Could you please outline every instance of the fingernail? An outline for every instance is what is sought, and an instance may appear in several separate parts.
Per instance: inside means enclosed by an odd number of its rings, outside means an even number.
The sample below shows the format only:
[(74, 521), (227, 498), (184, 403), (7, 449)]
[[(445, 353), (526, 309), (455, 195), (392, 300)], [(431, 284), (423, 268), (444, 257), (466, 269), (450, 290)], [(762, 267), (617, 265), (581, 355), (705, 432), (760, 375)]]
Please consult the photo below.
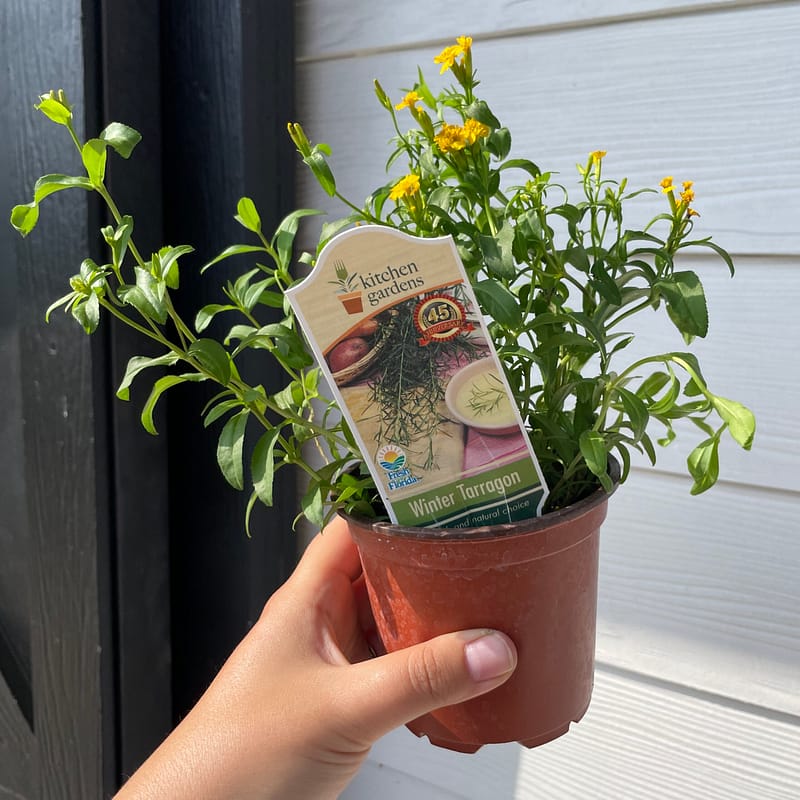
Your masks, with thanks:
[(478, 683), (499, 677), (512, 671), (516, 665), (516, 654), (510, 641), (505, 635), (492, 631), (485, 631), (478, 637), (468, 642), (465, 646), (465, 657), (468, 671), (473, 680)]

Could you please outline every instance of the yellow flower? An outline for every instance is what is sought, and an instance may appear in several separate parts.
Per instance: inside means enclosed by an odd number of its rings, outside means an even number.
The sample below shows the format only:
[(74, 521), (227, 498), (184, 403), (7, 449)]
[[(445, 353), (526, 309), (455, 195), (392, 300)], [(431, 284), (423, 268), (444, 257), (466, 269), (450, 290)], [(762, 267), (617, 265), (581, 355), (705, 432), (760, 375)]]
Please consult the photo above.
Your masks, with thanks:
[(472, 42), (472, 38), (468, 36), (459, 36), (456, 41), (458, 45), (465, 55), (471, 48)]
[(405, 197), (410, 197), (418, 193), (420, 188), (420, 179), (418, 175), (411, 173), (400, 179), (392, 188), (389, 195), (390, 199), (396, 201)]
[(401, 110), (408, 107), (415, 107), (416, 103), (420, 102), (421, 98), (419, 94), (415, 91), (409, 91), (398, 104), (394, 105), (396, 110)]
[(666, 194), (670, 193), (674, 190), (673, 177), (671, 176), (666, 176), (659, 184), (662, 188), (662, 192)]
[(467, 119), (462, 130), (464, 137), (469, 144), (473, 144), (480, 138), (486, 137), (490, 132), (490, 128), (477, 120), (473, 119)]
[(440, 131), (434, 138), (435, 143), (443, 153), (462, 150), (468, 144), (465, 133), (465, 129), (456, 125), (444, 124)]
[(692, 208), (688, 208), (687, 211), (687, 216), (690, 217), (696, 216), (700, 216), (698, 212)]
[(695, 196), (695, 192), (690, 188), (685, 190), (680, 194), (681, 201), (687, 205), (693, 201)]
[(597, 150), (590, 153), (590, 158), (594, 164), (599, 164), (602, 159), (607, 153), (607, 151), (601, 150)]
[(694, 181), (684, 181), (682, 184), (683, 191), (687, 191), (691, 189), (693, 186)]
[(472, 38), (467, 36), (461, 36), (457, 38), (457, 43), (444, 48), (441, 53), (434, 58), (434, 62), (441, 65), (440, 75), (452, 67), (458, 58), (467, 54), (471, 48)]

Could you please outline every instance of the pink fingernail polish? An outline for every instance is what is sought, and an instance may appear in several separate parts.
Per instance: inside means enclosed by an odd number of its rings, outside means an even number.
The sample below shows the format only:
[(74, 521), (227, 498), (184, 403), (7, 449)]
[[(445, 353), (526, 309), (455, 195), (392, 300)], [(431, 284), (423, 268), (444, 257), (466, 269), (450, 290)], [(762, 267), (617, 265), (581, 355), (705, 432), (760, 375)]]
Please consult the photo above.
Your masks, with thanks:
[(465, 655), (468, 671), (475, 682), (483, 682), (507, 674), (516, 666), (516, 657), (506, 637), (496, 632), (488, 632), (465, 645)]

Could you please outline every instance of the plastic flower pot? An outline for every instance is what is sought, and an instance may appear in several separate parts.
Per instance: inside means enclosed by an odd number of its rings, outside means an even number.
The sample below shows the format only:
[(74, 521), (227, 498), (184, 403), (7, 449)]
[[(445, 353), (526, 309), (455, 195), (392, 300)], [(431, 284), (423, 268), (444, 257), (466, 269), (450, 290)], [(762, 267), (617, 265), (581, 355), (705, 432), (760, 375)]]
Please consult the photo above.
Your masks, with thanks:
[(438, 746), (469, 754), (487, 743), (518, 742), (530, 749), (566, 734), (572, 722), (580, 721), (589, 706), (593, 685), (597, 594), (599, 532), (606, 515), (608, 494), (601, 490), (570, 507), (524, 522), (469, 529), (408, 528), (346, 517), (359, 550), (374, 616), (384, 645), (390, 652), (454, 630), (487, 627), (506, 632), (516, 644), (519, 657), (517, 670), (505, 684), (481, 697), (440, 709), (407, 725), (411, 731)]

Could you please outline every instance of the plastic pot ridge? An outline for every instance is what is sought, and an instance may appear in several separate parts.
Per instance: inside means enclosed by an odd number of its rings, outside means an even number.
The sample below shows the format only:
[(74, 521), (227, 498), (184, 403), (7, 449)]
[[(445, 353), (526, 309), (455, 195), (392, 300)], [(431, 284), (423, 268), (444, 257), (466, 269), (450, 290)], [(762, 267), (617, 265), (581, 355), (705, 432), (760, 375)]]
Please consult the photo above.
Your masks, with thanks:
[(599, 533), (607, 511), (608, 493), (598, 491), (575, 505), (534, 519), (511, 524), (467, 529), (407, 528), (350, 517), (345, 517), (359, 550), (378, 631), (387, 650), (394, 651), (449, 631), (484, 627), (498, 629), (509, 635), (518, 647), (519, 662), (514, 674), (504, 685), (483, 696), (433, 712), (407, 725), (417, 736), (426, 735), (433, 744), (461, 752), (474, 752), (484, 744), (517, 741), (532, 748), (565, 734), (572, 723), (581, 720), (589, 705), (593, 684), (596, 619)]

